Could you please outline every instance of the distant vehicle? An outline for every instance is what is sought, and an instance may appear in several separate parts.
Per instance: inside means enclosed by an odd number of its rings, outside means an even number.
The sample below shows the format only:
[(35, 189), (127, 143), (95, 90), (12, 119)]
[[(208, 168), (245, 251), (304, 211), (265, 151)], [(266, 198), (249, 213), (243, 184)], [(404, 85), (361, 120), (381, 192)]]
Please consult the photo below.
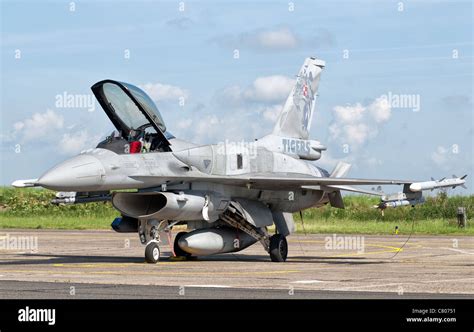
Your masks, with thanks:
[[(296, 83), (288, 97), (272, 133), (248, 144), (224, 144), (198, 145), (178, 139), (168, 132), (158, 109), (146, 93), (134, 85), (106, 79), (92, 86), (92, 90), (98, 101), (116, 128), (116, 132), (97, 146), (59, 164), (48, 171), (38, 179), (14, 181), (13, 187), (41, 186), (58, 192), (54, 204), (70, 204), (109, 200), (122, 216), (113, 220), (112, 227), (119, 232), (138, 232), (141, 243), (146, 245), (145, 260), (155, 264), (160, 258), (160, 234), (171, 230), (175, 225), (186, 224), (189, 231), (176, 234), (173, 247), (175, 255), (187, 257), (237, 252), (259, 241), (269, 254), (272, 261), (281, 262), (287, 260), (288, 248), (286, 237), (295, 230), (292, 213), (312, 207), (320, 207), (328, 203), (335, 208), (344, 208), (341, 190), (382, 196), (378, 209), (423, 203), (422, 191), (445, 186), (453, 187), (464, 185), (465, 177), (448, 180), (421, 182), (402, 180), (382, 180), (345, 178), (351, 165), (339, 162), (331, 173), (313, 163), (327, 149), (320, 142), (309, 138), (309, 131), (315, 104), (316, 94), (325, 62), (315, 58), (306, 58), (297, 76)], [(353, 187), (353, 185), (404, 185), (403, 192), (388, 196), (381, 192)], [(275, 224), (276, 233), (271, 235), (266, 228)]]

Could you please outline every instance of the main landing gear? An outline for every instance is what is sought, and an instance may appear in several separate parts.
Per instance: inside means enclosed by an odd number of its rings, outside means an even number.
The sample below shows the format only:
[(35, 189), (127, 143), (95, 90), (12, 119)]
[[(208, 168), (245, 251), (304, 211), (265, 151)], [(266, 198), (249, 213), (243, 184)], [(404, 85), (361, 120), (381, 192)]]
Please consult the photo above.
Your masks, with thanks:
[(285, 262), (288, 254), (288, 246), (286, 238), (284, 235), (280, 234), (269, 235), (265, 227), (259, 228), (249, 224), (238, 210), (234, 208), (230, 208), (220, 215), (220, 218), (232, 227), (239, 229), (251, 236), (258, 241), (260, 241), (264, 248), (270, 254), (271, 261), (276, 262)]
[(282, 262), (286, 261), (288, 253), (288, 245), (285, 236), (284, 236), (280, 234), (274, 234), (274, 235), (270, 237), (270, 241), (269, 252), (272, 262)]

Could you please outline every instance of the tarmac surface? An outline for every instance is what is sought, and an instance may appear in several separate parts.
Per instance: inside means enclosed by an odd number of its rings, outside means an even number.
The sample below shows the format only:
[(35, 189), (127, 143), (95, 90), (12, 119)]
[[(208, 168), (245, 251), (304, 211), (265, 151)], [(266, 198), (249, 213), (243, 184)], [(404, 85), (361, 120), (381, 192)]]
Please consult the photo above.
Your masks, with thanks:
[(111, 231), (1, 230), (0, 235), (0, 299), (109, 298), (177, 299), (224, 298), (257, 299), (263, 298), (346, 299), (388, 298), (393, 299), (456, 298), (474, 298), (474, 238), (465, 236), (412, 236), (406, 244), (407, 235), (372, 236), (350, 235), (293, 235), (288, 238), (289, 246), (288, 260), (284, 263), (273, 263), (260, 244), (256, 244), (238, 253), (203, 257), (192, 260), (178, 260), (173, 258), (169, 245), (162, 245), (162, 258), (158, 264), (148, 264), (144, 262), (144, 247), (139, 243), (138, 235), (131, 233), (122, 234)]

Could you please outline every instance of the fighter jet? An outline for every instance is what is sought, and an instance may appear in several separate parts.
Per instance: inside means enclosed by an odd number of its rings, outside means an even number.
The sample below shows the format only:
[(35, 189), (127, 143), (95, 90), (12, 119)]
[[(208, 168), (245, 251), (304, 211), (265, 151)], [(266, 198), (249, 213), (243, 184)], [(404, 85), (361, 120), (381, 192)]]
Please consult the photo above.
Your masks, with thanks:
[[(96, 148), (88, 150), (55, 166), (37, 179), (15, 181), (12, 186), (19, 187), (40, 186), (58, 192), (52, 203), (71, 204), (110, 200), (120, 214), (111, 225), (116, 232), (137, 232), (141, 243), (145, 246), (145, 261), (156, 264), (160, 258), (161, 236), (177, 225), (187, 225), (187, 232), (179, 232), (175, 237), (172, 248), (176, 256), (186, 257), (238, 252), (260, 241), (274, 263), (287, 260), (288, 248), (286, 237), (296, 230), (292, 214), (312, 207), (319, 207), (328, 204), (336, 208), (344, 208), (341, 191), (347, 191), (382, 196), (380, 208), (419, 204), (423, 202), (422, 191), (431, 189), (440, 183), (422, 183), (406, 180), (389, 180), (345, 178), (351, 165), (341, 162), (330, 173), (315, 163), (327, 148), (320, 142), (309, 138), (310, 130), (320, 78), (326, 62), (315, 58), (306, 58), (297, 76), (296, 82), (289, 95), (271, 133), (247, 144), (225, 143), (198, 145), (177, 138), (169, 132), (157, 107), (146, 93), (134, 85), (108, 79), (96, 83), (91, 88), (99, 103), (116, 128), (116, 132), (98, 144)], [(403, 192), (389, 196), (380, 191), (358, 188), (353, 185), (403, 185)], [(464, 177), (448, 183), (453, 187), (464, 184)], [(275, 234), (269, 234), (269, 228), (274, 224)]]

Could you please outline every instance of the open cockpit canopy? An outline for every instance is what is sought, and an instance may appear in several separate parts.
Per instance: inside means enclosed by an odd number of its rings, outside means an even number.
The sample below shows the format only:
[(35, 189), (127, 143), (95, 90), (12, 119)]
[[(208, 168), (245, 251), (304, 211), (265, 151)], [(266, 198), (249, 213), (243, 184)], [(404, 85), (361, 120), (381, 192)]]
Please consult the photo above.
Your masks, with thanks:
[(119, 132), (123, 139), (133, 141), (147, 136), (159, 141), (157, 145), (164, 151), (170, 151), (168, 138), (173, 136), (166, 132), (165, 124), (158, 109), (150, 97), (141, 89), (131, 84), (110, 80), (103, 80), (93, 85), (91, 88), (98, 101), (105, 112)]

